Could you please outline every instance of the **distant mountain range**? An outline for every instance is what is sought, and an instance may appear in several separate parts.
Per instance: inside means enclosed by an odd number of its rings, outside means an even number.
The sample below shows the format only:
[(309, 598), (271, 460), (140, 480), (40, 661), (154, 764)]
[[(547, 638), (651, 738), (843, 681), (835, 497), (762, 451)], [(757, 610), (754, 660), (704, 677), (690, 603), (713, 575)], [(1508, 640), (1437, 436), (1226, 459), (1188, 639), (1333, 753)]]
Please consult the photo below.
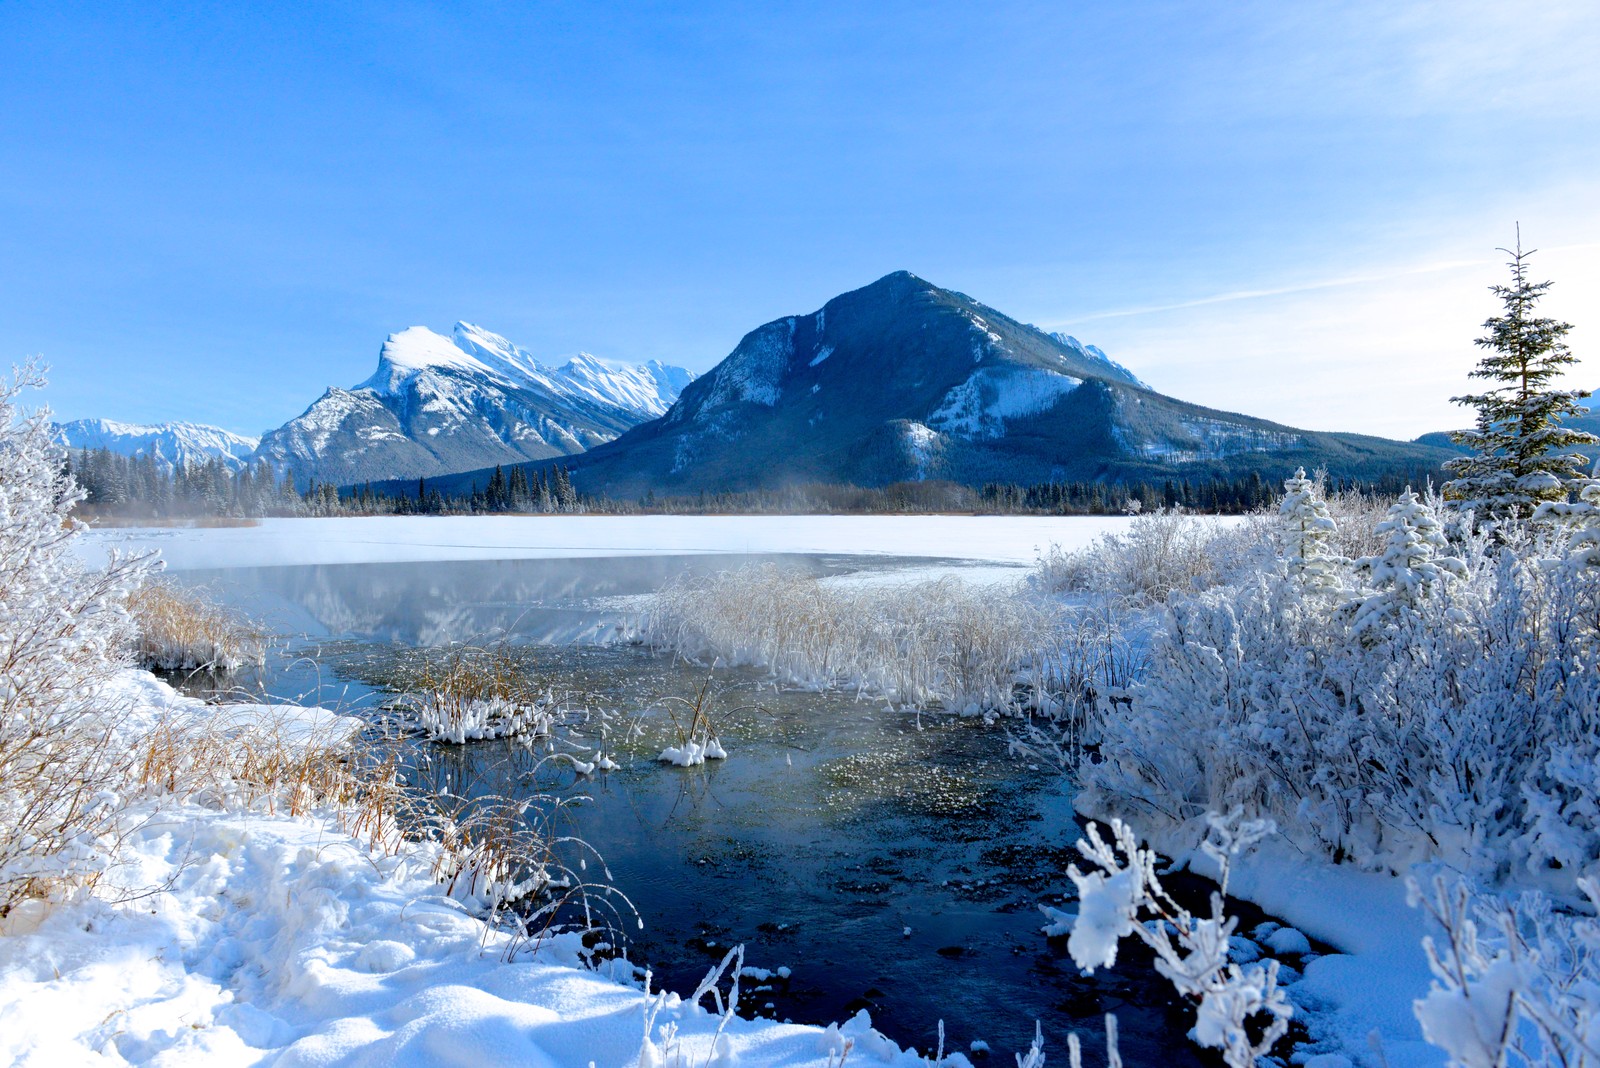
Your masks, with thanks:
[(206, 425), (181, 422), (146, 425), (125, 423), (104, 419), (81, 419), (55, 425), (66, 447), (74, 451), (107, 449), (123, 456), (150, 456), (160, 468), (169, 469), (178, 466), (193, 466), (220, 458), (229, 469), (235, 470), (252, 460), (260, 440)]
[(571, 455), (610, 440), (640, 422), (664, 415), (694, 374), (656, 361), (636, 366), (611, 366), (585, 353), (558, 367), (545, 366), (524, 349), (481, 327), (458, 321), (449, 338), (419, 325), (389, 336), (382, 347), (375, 373), (351, 390), (331, 387), (299, 416), (257, 440), (190, 423), (137, 427), (97, 419), (59, 425), (70, 449), (105, 447), (128, 456), (148, 452), (165, 465), (196, 463), (220, 454), (231, 467), (263, 458), (280, 471), (292, 469), (299, 478), (347, 485), (371, 480), (415, 478), (495, 465)]
[[(726, 359), (687, 387), (669, 412), (566, 461), (580, 490), (617, 495), (758, 489), (811, 480), (876, 485), (905, 480), (944, 479), (967, 483), (1105, 479), (1135, 481), (1262, 472), (1270, 477), (1322, 463), (1342, 475), (1364, 477), (1431, 469), (1452, 453), (1433, 446), (1361, 435), (1310, 431), (1202, 407), (1159, 394), (1095, 347), (1023, 324), (960, 293), (940, 288), (908, 272), (897, 272), (830, 301), (816, 312), (777, 319), (749, 332)], [(486, 473), (475, 470), (440, 482), (446, 492), (483, 482)]]
[(257, 453), (279, 468), (342, 485), (393, 478), (411, 479), (494, 465), (572, 455), (608, 441), (637, 424), (665, 413), (694, 375), (683, 369), (653, 362), (615, 369), (584, 353), (561, 367), (549, 367), (500, 336), (460, 321), (449, 338), (419, 326), (389, 336), (382, 348), (375, 374), (353, 389), (330, 388), (300, 416), (263, 436)]

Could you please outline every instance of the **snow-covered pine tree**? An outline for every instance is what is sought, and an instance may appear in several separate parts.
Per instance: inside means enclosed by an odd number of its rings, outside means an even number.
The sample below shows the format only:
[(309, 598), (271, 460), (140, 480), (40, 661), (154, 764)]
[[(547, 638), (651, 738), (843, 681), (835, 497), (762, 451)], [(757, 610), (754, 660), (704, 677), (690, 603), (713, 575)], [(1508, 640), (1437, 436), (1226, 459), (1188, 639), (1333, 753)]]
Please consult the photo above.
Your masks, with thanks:
[(1504, 304), (1504, 313), (1484, 322), (1488, 333), (1474, 342), (1488, 351), (1471, 375), (1500, 385), (1483, 393), (1451, 398), (1455, 402), (1477, 408), (1476, 428), (1452, 434), (1455, 443), (1472, 448), (1473, 454), (1446, 462), (1445, 466), (1455, 477), (1443, 487), (1445, 494), (1457, 507), (1472, 508), (1481, 519), (1529, 519), (1541, 503), (1565, 501), (1574, 480), (1580, 477), (1588, 459), (1569, 450), (1600, 442), (1594, 435), (1560, 426), (1562, 420), (1583, 411), (1576, 402), (1591, 395), (1586, 391), (1550, 389), (1550, 381), (1575, 360), (1563, 339), (1572, 325), (1535, 314), (1535, 306), (1552, 282), (1529, 282), (1526, 261), (1536, 250), (1522, 251), (1519, 232), (1516, 251), (1501, 249), (1510, 255), (1511, 284), (1490, 287)]
[(1285, 494), (1279, 509), (1289, 572), (1311, 590), (1333, 594), (1344, 589), (1340, 571), (1345, 561), (1331, 552), (1330, 546), (1336, 527), (1316, 480), (1307, 478), (1304, 468), (1299, 468), (1293, 477), (1284, 481)]
[(1385, 518), (1373, 530), (1386, 538), (1382, 555), (1362, 558), (1355, 563), (1356, 570), (1369, 576), (1371, 591), (1349, 603), (1353, 632), (1363, 636), (1376, 635), (1402, 615), (1415, 609), (1422, 597), (1441, 581), (1467, 575), (1463, 560), (1438, 554), (1448, 545), (1445, 533), (1430, 507), (1408, 487), (1396, 503), (1390, 507)]

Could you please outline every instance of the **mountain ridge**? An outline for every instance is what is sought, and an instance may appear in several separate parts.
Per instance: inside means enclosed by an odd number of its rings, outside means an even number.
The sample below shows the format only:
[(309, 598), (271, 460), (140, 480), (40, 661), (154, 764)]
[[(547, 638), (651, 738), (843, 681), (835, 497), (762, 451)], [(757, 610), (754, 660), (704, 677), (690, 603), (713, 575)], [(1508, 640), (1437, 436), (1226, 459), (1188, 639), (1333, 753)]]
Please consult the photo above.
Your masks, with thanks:
[(128, 423), (104, 418), (88, 418), (52, 424), (65, 447), (71, 451), (107, 449), (116, 454), (135, 457), (149, 455), (160, 467), (193, 466), (218, 458), (231, 470), (238, 470), (253, 458), (260, 439), (239, 434), (211, 425), (180, 421), (151, 424)]
[[(616, 495), (754, 490), (810, 481), (876, 485), (919, 479), (944, 479), (976, 485), (991, 481), (1038, 482), (1068, 479), (1157, 479), (1190, 473), (1211, 475), (1325, 463), (1358, 471), (1431, 468), (1450, 454), (1443, 450), (1363, 435), (1300, 430), (1260, 418), (1211, 409), (1159, 394), (1095, 347), (1027, 325), (954, 290), (944, 290), (905, 270), (828, 300), (818, 311), (775, 319), (748, 332), (722, 362), (688, 385), (668, 413), (564, 461), (581, 490)], [(464, 488), (484, 474), (475, 470), (450, 479)]]
[(375, 372), (353, 388), (330, 387), (300, 415), (264, 435), (256, 455), (308, 479), (339, 483), (426, 477), (477, 467), (571, 455), (611, 439), (640, 422), (663, 414), (693, 374), (658, 362), (614, 367), (584, 352), (555, 368), (544, 364), (526, 350), (477, 325), (458, 320), (448, 337), (421, 325), (391, 333), (382, 345)]

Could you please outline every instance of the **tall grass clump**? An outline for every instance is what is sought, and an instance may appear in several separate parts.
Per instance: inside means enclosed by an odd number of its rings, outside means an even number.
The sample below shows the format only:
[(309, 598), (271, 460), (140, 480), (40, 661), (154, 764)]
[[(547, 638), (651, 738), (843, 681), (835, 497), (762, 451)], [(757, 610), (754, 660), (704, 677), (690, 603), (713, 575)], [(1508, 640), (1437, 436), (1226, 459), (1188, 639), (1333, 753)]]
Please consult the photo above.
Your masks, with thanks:
[(488, 645), (454, 645), (441, 655), (428, 653), (400, 682), (406, 692), (398, 704), (404, 722), (434, 742), (463, 744), (467, 741), (514, 737), (528, 739), (549, 735), (554, 720), (553, 697), (539, 688), (516, 649), (504, 640)]
[(134, 623), (133, 660), (143, 668), (170, 671), (197, 671), (230, 673), (250, 663), (260, 664), (265, 656), (266, 642), (264, 634), (241, 616), (212, 602), (200, 593), (165, 582), (147, 581), (129, 596), (129, 607)]
[(99, 572), (86, 569), (71, 552), (70, 542), (82, 526), (69, 516), (83, 494), (62, 468), (47, 409), (25, 414), (17, 405), (21, 390), (44, 385), (39, 368), (29, 365), (0, 383), (0, 828), (0, 915), (25, 897), (44, 892), (58, 881), (90, 873), (101, 860), (95, 843), (113, 814), (126, 754), (115, 742), (115, 709), (106, 708), (97, 696), (119, 664), (133, 629), (125, 600), (147, 571), (146, 560), (114, 557)]
[(970, 585), (954, 577), (897, 586), (847, 586), (787, 573), (768, 563), (706, 577), (679, 579), (655, 594), (642, 629), (646, 642), (691, 658), (764, 668), (788, 684), (816, 688), (848, 687), (905, 705), (969, 711), (1016, 708), (1019, 673), (1038, 673), (1041, 650), (1052, 647), (1059, 616), (1050, 604), (1014, 590)]

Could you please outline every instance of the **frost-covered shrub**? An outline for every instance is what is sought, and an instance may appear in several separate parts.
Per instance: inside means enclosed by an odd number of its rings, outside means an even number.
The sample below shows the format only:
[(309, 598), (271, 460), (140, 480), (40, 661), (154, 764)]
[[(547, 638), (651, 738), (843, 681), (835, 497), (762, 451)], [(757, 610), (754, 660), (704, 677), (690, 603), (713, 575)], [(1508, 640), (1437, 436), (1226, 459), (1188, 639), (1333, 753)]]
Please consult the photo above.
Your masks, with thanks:
[(1039, 650), (1052, 647), (1058, 614), (1054, 608), (1013, 590), (970, 585), (956, 578), (894, 586), (844, 586), (786, 573), (769, 564), (699, 578), (685, 578), (656, 593), (641, 632), (647, 642), (691, 658), (762, 667), (791, 684), (813, 687), (848, 686), (918, 708), (938, 704), (956, 710), (1012, 708), (1019, 672), (1038, 667)]
[[(1235, 584), (1172, 600), (1151, 650), (1148, 669), (1099, 720), (1099, 750), (1080, 766), (1089, 810), (1179, 826), (1211, 811), (1235, 808), (1272, 818), (1299, 847), (1335, 859), (1394, 869), (1418, 859), (1441, 858), (1488, 878), (1549, 873), (1556, 866), (1600, 875), (1591, 769), (1600, 759), (1600, 584), (1565, 569), (1541, 566), (1555, 543), (1501, 530), (1499, 546), (1480, 539), (1461, 545), (1460, 578), (1408, 584), (1406, 609), (1385, 618), (1382, 641), (1363, 641), (1342, 610), (1274, 569)], [(1421, 527), (1407, 520), (1390, 533), (1410, 545)]]
[(1565, 562), (1568, 566), (1576, 568), (1600, 568), (1600, 476), (1586, 479), (1573, 480), (1579, 492), (1577, 501), (1547, 503), (1540, 506), (1535, 513), (1534, 519), (1555, 521), (1569, 532)]
[(1342, 591), (1342, 566), (1345, 561), (1331, 551), (1331, 545), (1337, 529), (1317, 482), (1307, 478), (1302, 467), (1285, 484), (1285, 496), (1278, 507), (1284, 543), (1285, 560), (1289, 573), (1312, 590), (1332, 594)]
[(1175, 594), (1190, 593), (1228, 580), (1238, 573), (1257, 568), (1275, 555), (1274, 536), (1263, 516), (1250, 516), (1233, 523), (1166, 509), (1135, 516), (1125, 532), (1104, 535), (1085, 548), (1069, 551), (1054, 545), (1039, 558), (1029, 584), (1046, 593), (1121, 595), (1142, 602), (1162, 603)]
[[(1219, 1051), (1229, 1068), (1253, 1068), (1287, 1032), (1292, 1007), (1278, 984), (1278, 962), (1240, 963), (1229, 961), (1230, 940), (1238, 921), (1225, 915), (1223, 901), (1232, 862), (1273, 830), (1270, 821), (1246, 821), (1237, 810), (1227, 816), (1209, 813), (1203, 851), (1218, 863), (1222, 876), (1221, 889), (1210, 897), (1211, 917), (1199, 918), (1172, 898), (1157, 876), (1158, 856), (1141, 845), (1130, 827), (1114, 819), (1109, 843), (1092, 822), (1077, 848), (1091, 868), (1086, 874), (1073, 865), (1068, 872), (1078, 891), (1078, 913), (1070, 919), (1068, 949), (1075, 963), (1087, 972), (1114, 965), (1122, 938), (1135, 937), (1154, 952), (1156, 971), (1172, 983), (1178, 994), (1196, 1004), (1196, 1021), (1190, 1035), (1199, 1045)], [(1108, 1018), (1108, 1046), (1115, 1052), (1115, 1029)]]
[[(1392, 501), (1376, 495), (1353, 490), (1325, 494), (1324, 498), (1328, 513), (1334, 524), (1327, 546), (1329, 554), (1340, 559), (1351, 560), (1378, 554), (1382, 550), (1384, 539), (1376, 530), (1376, 525), (1383, 520)], [(1432, 507), (1434, 499), (1431, 488), (1425, 496)], [(1313, 476), (1313, 481), (1320, 486), (1322, 471)]]
[(131, 633), (125, 598), (146, 570), (143, 561), (114, 558), (102, 571), (87, 571), (72, 553), (69, 543), (82, 529), (69, 515), (82, 493), (63, 470), (46, 410), (25, 414), (16, 405), (21, 389), (44, 384), (36, 368), (24, 368), (0, 386), (0, 828), (0, 913), (54, 881), (91, 872), (99, 863), (98, 837), (115, 806), (116, 768), (126, 754), (113, 744), (115, 711), (99, 704), (96, 694), (118, 663)]
[(1433, 510), (1408, 487), (1373, 531), (1384, 538), (1383, 552), (1354, 561), (1354, 572), (1369, 582), (1372, 590), (1346, 606), (1352, 614), (1351, 628), (1356, 634), (1370, 637), (1381, 633), (1402, 615), (1413, 612), (1436, 584), (1467, 574), (1464, 561), (1443, 554), (1449, 544)]

